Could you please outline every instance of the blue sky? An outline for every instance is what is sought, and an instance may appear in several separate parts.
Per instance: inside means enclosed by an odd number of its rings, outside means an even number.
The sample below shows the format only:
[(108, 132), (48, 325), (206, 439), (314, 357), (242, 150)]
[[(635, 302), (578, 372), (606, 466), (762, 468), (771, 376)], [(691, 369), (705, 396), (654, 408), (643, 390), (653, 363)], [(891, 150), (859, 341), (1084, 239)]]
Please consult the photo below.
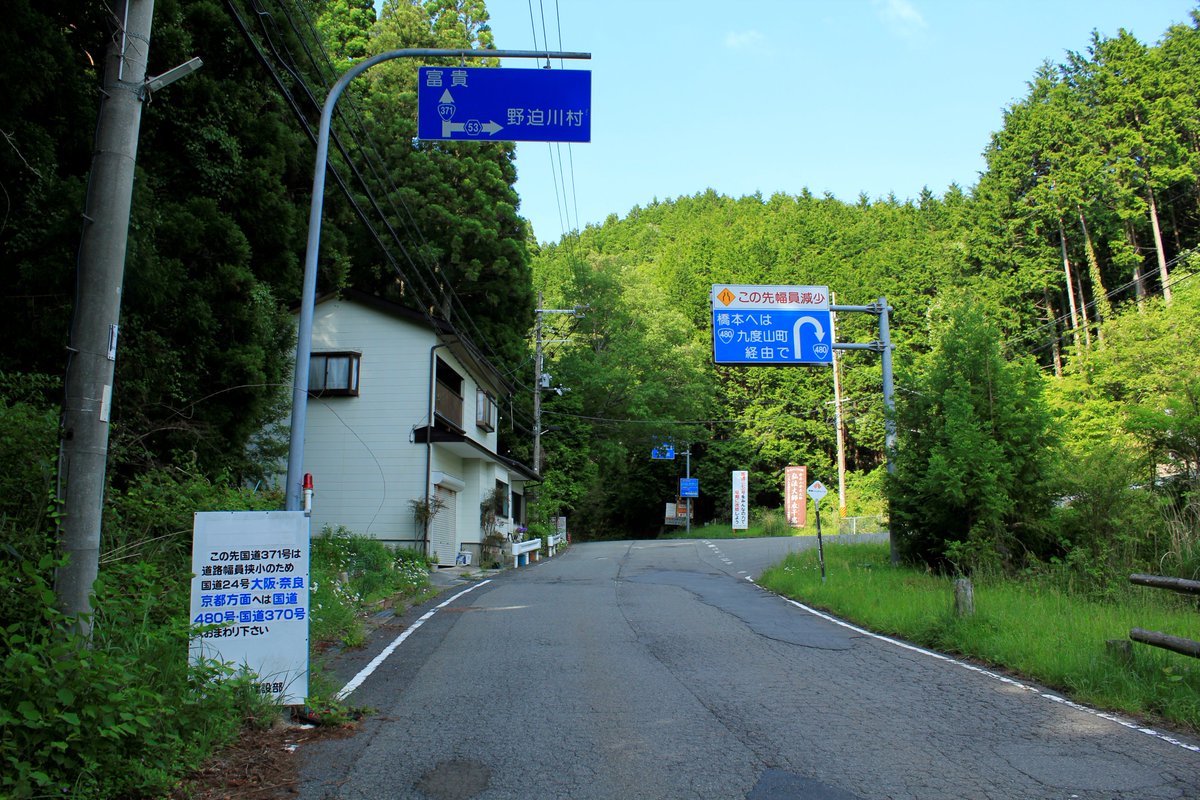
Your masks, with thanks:
[[(531, 221), (539, 241), (557, 241), (565, 230), (603, 222), (609, 214), (626, 215), (633, 207), (711, 189), (729, 195), (814, 192), (854, 202), (863, 191), (873, 200), (893, 193), (902, 200), (917, 196), (925, 185), (940, 196), (952, 182), (968, 188), (976, 183), (990, 134), (1000, 128), (1004, 107), (1026, 95), (1026, 83), (1043, 60), (1063, 61), (1067, 50), (1085, 50), (1092, 30), (1113, 36), (1122, 26), (1148, 45), (1157, 42), (1170, 24), (1188, 22), (1193, 0), (676, 0), (487, 0), (497, 49), (546, 48), (543, 29), (549, 34), (549, 49), (592, 52), (591, 61), (567, 62), (566, 68), (592, 70), (592, 142), (584, 144), (519, 143), (518, 182), (522, 215)], [(506, 66), (527, 67), (533, 64), (512, 60)]]

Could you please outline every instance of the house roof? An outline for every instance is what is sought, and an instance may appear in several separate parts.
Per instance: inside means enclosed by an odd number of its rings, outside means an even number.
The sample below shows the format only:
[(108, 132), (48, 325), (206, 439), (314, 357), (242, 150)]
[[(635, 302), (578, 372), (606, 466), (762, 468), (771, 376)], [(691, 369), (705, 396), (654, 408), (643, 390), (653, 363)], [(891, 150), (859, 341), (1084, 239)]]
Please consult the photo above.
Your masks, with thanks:
[(540, 475), (524, 464), (496, 453), (480, 443), (462, 434), (434, 427), (424, 426), (413, 430), (413, 441), (419, 444), (429, 441), (443, 446), (456, 455), (465, 458), (485, 458), (504, 467), (509, 471), (528, 481), (538, 481), (542, 479)]
[(460, 332), (448, 321), (414, 310), (402, 305), (356, 289), (343, 289), (338, 292), (330, 293), (316, 297), (316, 304), (339, 299), (363, 305), (402, 321), (430, 329), (442, 344), (446, 346), (473, 375), (495, 393), (501, 395), (511, 395), (514, 390), (512, 384), (507, 381), (497, 367), (491, 363), (474, 342)]

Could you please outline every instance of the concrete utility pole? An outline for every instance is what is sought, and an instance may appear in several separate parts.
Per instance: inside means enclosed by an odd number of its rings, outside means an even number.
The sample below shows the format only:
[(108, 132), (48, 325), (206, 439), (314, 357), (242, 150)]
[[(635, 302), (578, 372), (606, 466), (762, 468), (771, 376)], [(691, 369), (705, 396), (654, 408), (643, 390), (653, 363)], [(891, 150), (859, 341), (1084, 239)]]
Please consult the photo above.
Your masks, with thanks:
[(541, 475), (541, 394), (543, 385), (542, 315), (545, 311), (541, 308), (543, 300), (543, 293), (539, 291), (537, 304), (535, 324), (535, 375), (533, 405), (534, 425), (534, 435), (532, 465), (534, 473)]
[[(831, 354), (832, 360), (833, 383), (835, 398), (835, 419), (837, 454), (839, 513), (840, 518), (845, 518), (847, 514), (845, 487), (846, 464), (845, 449), (844, 422), (842, 412), (842, 400), (840, 380), (840, 364), (838, 356), (838, 350), (834, 349)], [(831, 341), (836, 342), (836, 312), (831, 311), (831, 324), (830, 335)]]
[[(533, 406), (534, 424), (533, 471), (541, 475), (541, 435), (543, 431), (541, 423), (541, 391), (550, 388), (549, 376), (543, 374), (544, 364), (543, 346), (546, 342), (542, 335), (542, 314), (562, 314), (581, 317), (581, 309), (586, 307), (577, 306), (571, 309), (546, 309), (541, 307), (543, 300), (543, 293), (539, 291), (537, 307), (535, 311), (535, 374)], [(571, 339), (552, 339), (551, 342), (567, 342)], [(560, 395), (565, 391), (570, 391), (560, 386), (557, 391)]]
[[(107, 51), (95, 147), (79, 252), (76, 297), (70, 340), (59, 469), (59, 499), (63, 504), (61, 551), (69, 559), (55, 577), (58, 610), (70, 615), (91, 613), (90, 596), (97, 575), (113, 381), (134, 172), (153, 11), (153, 0), (127, 0), (114, 3), (117, 30)], [(91, 620), (80, 620), (81, 631), (90, 636)]]

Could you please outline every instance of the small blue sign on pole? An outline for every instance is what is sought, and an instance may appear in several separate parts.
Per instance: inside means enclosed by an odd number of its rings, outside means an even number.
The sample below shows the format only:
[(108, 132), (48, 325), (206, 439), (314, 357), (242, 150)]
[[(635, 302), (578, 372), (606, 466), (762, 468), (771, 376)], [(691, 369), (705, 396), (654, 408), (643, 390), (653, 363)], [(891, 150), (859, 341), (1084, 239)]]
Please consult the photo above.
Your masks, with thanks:
[(590, 142), (591, 71), (577, 70), (519, 69), (424, 66), (419, 69), (418, 96), (418, 138), (424, 140)]
[(791, 366), (803, 364), (832, 364), (833, 336), (828, 286), (771, 286), (713, 285), (712, 296), (714, 362), (718, 364), (772, 366)]
[(684, 498), (699, 498), (699, 492), (698, 478), (680, 478), (680, 496)]
[(674, 444), (663, 443), (657, 447), (653, 448), (651, 454), (651, 458), (655, 460), (674, 460), (675, 456)]

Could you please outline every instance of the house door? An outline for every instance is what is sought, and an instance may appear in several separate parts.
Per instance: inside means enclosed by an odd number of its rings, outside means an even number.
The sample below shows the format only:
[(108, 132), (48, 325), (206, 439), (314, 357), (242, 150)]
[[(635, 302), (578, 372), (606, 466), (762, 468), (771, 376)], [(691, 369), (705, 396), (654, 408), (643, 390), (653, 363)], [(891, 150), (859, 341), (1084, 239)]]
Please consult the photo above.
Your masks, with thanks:
[(430, 533), (430, 553), (438, 555), (438, 563), (443, 566), (453, 566), (455, 562), (455, 556), (457, 552), (456, 531), (456, 515), (457, 493), (441, 486), (434, 486), (436, 498), (441, 501), (443, 508), (433, 517)]

